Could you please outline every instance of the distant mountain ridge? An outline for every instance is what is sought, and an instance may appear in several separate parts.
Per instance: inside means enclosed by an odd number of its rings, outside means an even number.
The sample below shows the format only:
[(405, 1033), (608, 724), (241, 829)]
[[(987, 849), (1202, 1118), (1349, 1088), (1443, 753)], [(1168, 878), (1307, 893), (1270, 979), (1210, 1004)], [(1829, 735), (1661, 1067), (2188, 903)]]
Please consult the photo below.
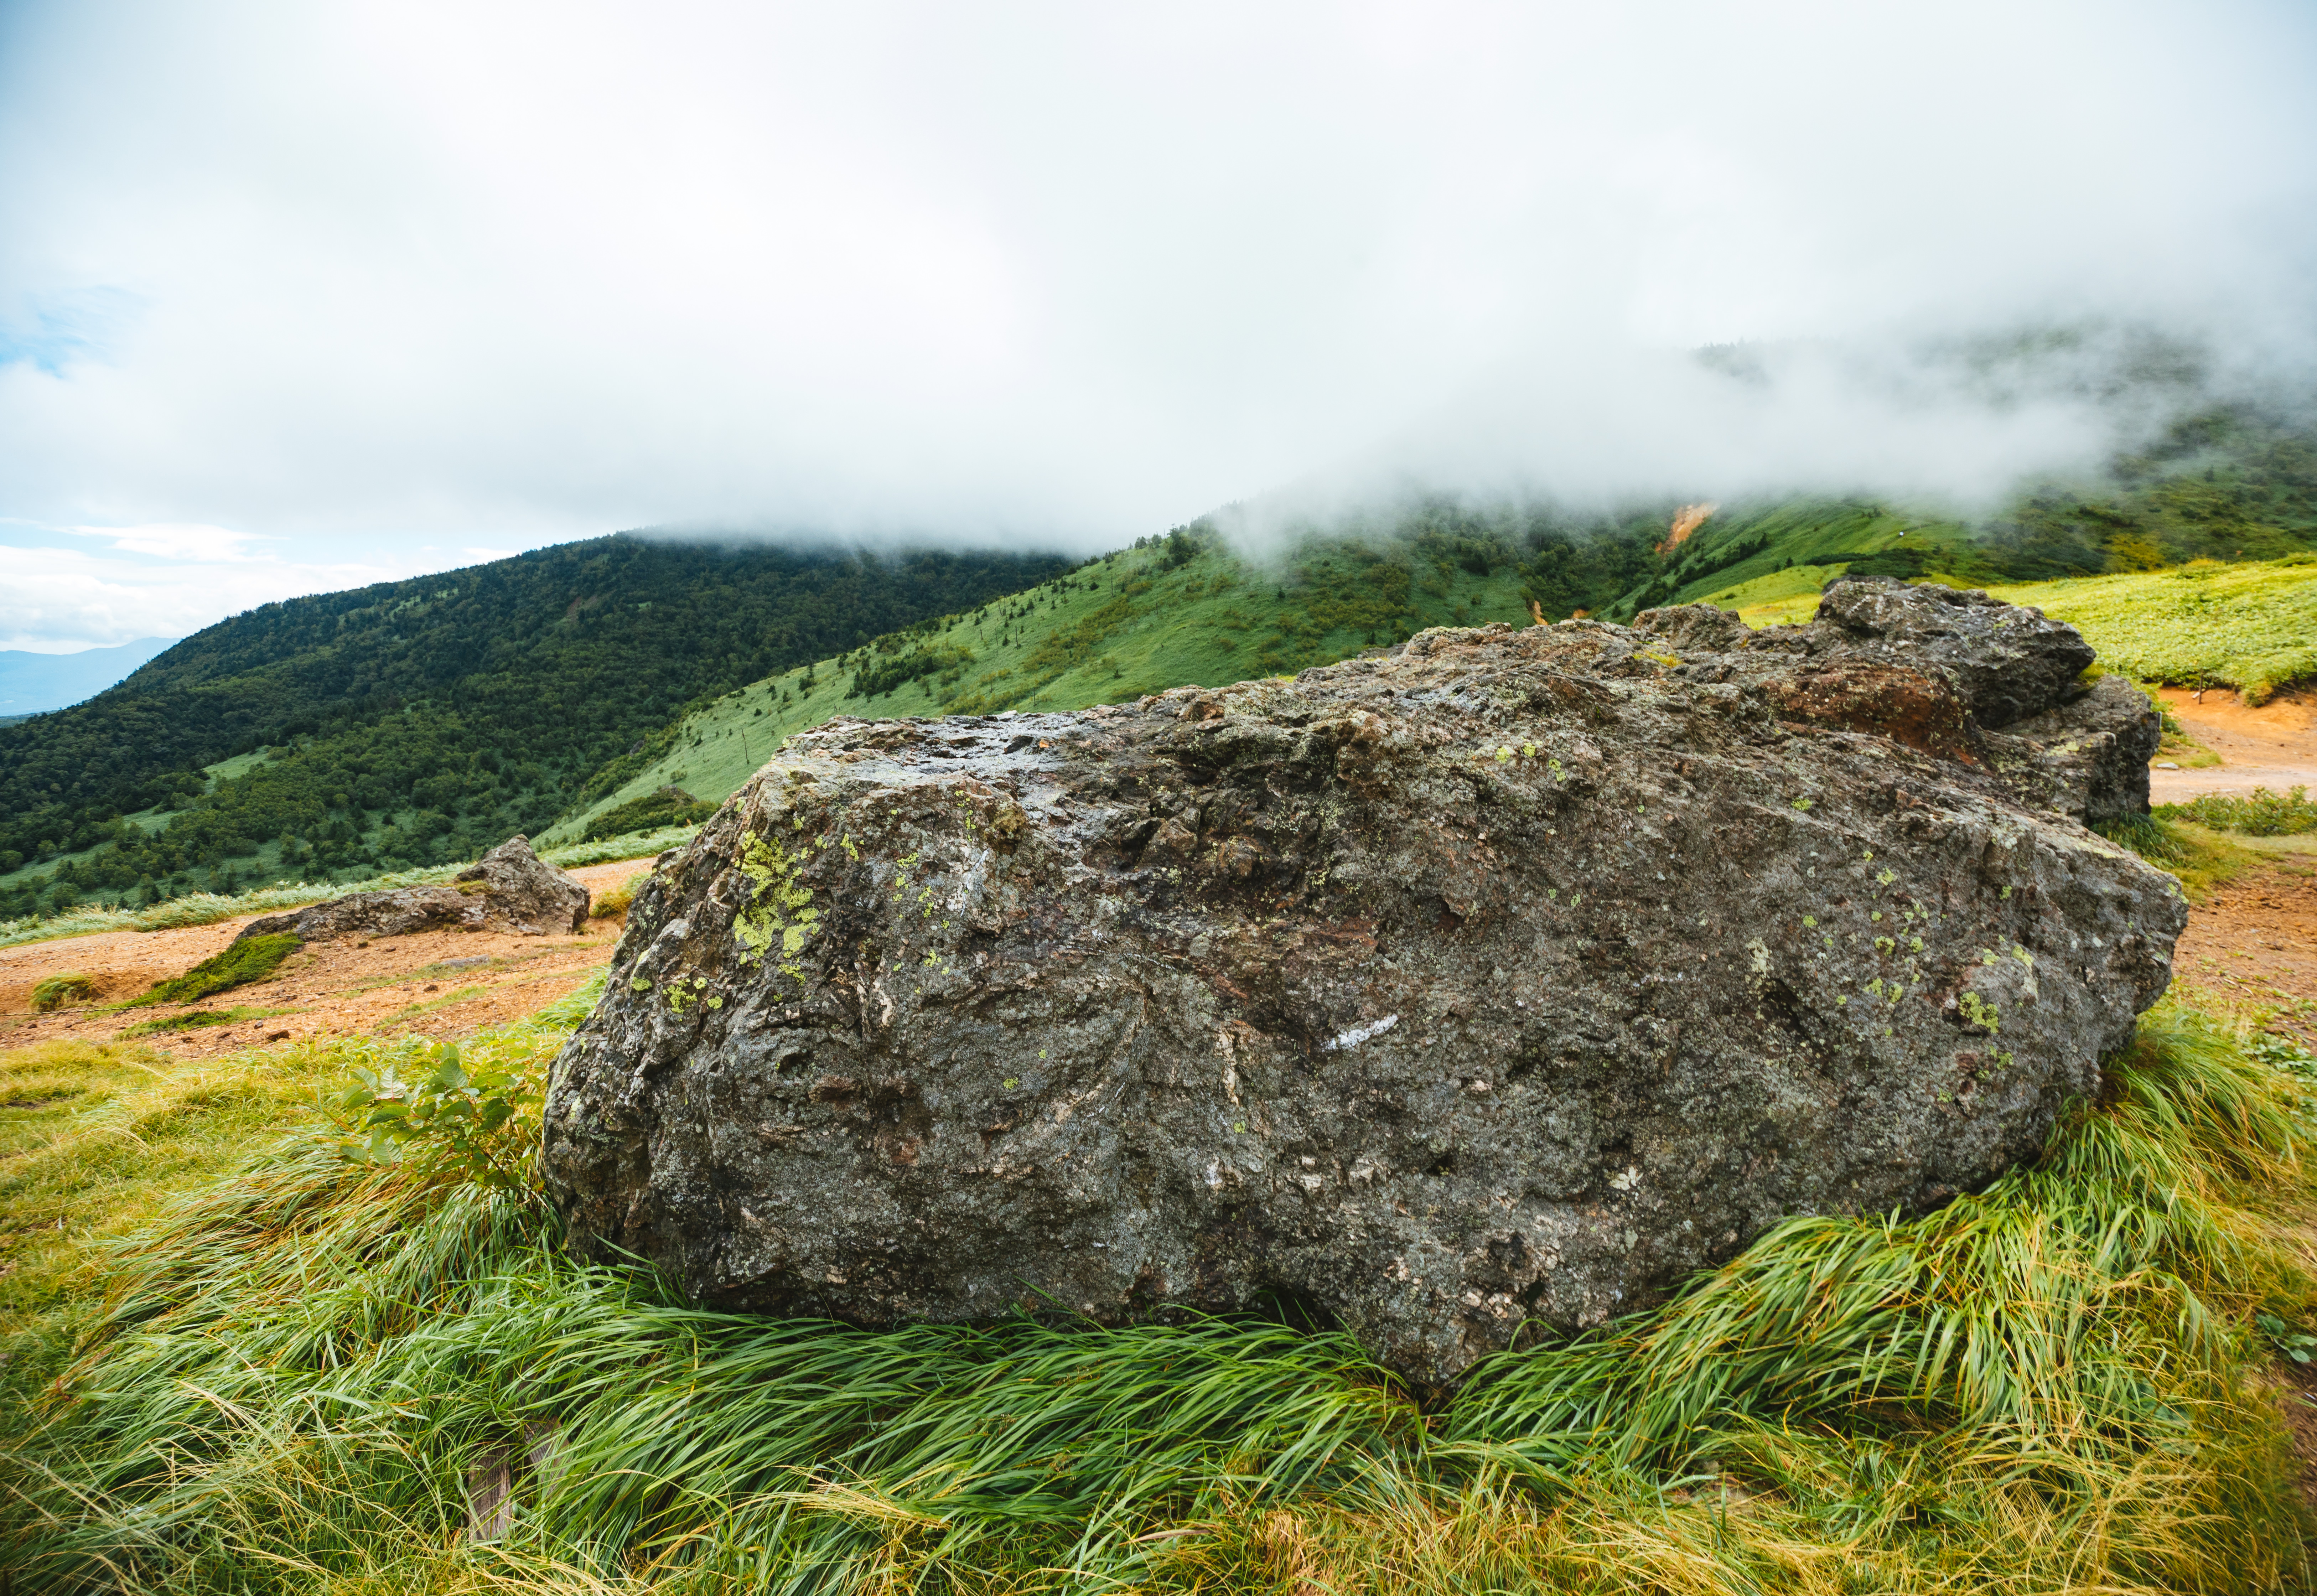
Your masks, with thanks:
[(113, 686), (179, 640), (169, 638), (145, 638), (121, 644), (60, 653), (43, 653), (22, 650), (0, 650), (0, 717), (15, 718), (69, 706)]
[(0, 728), (0, 915), (25, 912), (28, 892), (163, 895), (255, 874), (348, 874), (464, 857), (516, 831), (540, 829), (571, 803), (589, 774), (699, 698), (1049, 577), (1071, 563), (1054, 553), (919, 551), (882, 556), (848, 549), (709, 544), (615, 533), (433, 576), (265, 605), (182, 640), (89, 701)]

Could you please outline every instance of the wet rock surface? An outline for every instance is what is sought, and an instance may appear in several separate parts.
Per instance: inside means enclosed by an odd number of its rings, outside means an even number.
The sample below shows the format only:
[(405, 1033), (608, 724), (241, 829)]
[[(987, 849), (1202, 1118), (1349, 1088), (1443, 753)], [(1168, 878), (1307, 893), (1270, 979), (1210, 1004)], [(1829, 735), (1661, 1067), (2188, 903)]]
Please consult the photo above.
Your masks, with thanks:
[(524, 837), (517, 836), (497, 847), (453, 878), (453, 883), (353, 894), (295, 911), (253, 920), (237, 939), (288, 931), (309, 942), (351, 937), (390, 937), (445, 928), (509, 929), (530, 935), (575, 935), (585, 928), (590, 893), (577, 880), (538, 858)]
[(1409, 1376), (1447, 1382), (1532, 1318), (1575, 1329), (1643, 1306), (1794, 1213), (1926, 1209), (2026, 1158), (2166, 985), (2185, 910), (2172, 880), (2077, 824), (2035, 725), (2084, 698), (2070, 632), (2016, 609), (1973, 623), (2031, 641), (2002, 693), (2011, 731), (1989, 731), (1965, 642), (1909, 657), (1953, 602), (1894, 584), (1870, 606), (1881, 632), (1829, 622), (1758, 636), (1702, 607), (1651, 613), (1633, 630), (1588, 623), (1425, 633), (1386, 657), (1081, 713), (836, 723), (792, 740), (638, 896), (604, 1002), (559, 1058), (547, 1112), (545, 1173), (578, 1246), (653, 1258), (703, 1303), (875, 1323), (1058, 1309), (1116, 1323), (1183, 1311), (1281, 1311), (1345, 1326)]

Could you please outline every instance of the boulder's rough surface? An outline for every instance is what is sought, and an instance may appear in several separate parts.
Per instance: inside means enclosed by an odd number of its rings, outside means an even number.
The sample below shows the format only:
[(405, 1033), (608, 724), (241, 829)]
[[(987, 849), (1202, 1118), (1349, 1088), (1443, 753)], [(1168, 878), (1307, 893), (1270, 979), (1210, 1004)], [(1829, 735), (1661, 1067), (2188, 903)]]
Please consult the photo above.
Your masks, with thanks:
[(236, 939), (288, 931), (309, 942), (344, 938), (399, 936), (424, 930), (497, 927), (532, 935), (576, 934), (584, 929), (590, 895), (580, 882), (538, 858), (524, 838), (518, 835), (496, 847), (453, 878), (453, 884), (352, 894), (292, 912), (255, 919)]
[[(1588, 623), (1426, 633), (1384, 657), (1083, 713), (830, 724), (787, 745), (638, 896), (602, 1004), (559, 1058), (547, 1112), (546, 1176), (579, 1244), (654, 1258), (705, 1303), (876, 1323), (1056, 1307), (1108, 1321), (1284, 1305), (1340, 1323), (1411, 1376), (1448, 1381), (1533, 1317), (1576, 1328), (1642, 1305), (1796, 1212), (1923, 1210), (2026, 1158), (2167, 983), (2185, 909), (2172, 880), (2081, 827), (2031, 727), (2080, 701), (2081, 641), (2030, 613), (1891, 583), (1864, 596), (1835, 589), (1828, 622), (1758, 636), (1704, 607), (1652, 612), (1633, 630)], [(1972, 638), (2017, 650), (1990, 676)], [(1999, 700), (2013, 732), (1987, 731), (1978, 705)]]

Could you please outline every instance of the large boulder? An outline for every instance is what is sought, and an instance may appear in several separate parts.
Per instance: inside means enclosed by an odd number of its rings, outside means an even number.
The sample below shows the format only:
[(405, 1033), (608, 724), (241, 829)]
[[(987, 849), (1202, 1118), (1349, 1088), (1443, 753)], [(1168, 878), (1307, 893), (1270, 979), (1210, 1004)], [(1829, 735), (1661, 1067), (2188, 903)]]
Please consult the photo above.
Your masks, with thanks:
[(576, 934), (584, 929), (591, 894), (577, 879), (538, 858), (524, 837), (517, 836), (498, 846), (454, 877), (452, 883), (352, 894), (291, 912), (253, 920), (236, 940), (288, 931), (309, 942), (353, 937), (391, 937), (436, 929), (507, 929), (528, 935)]
[[(1831, 623), (1759, 638), (1714, 611), (1658, 611), (1636, 630), (1588, 623), (1425, 633), (1385, 657), (1077, 713), (831, 724), (791, 741), (637, 897), (604, 1001), (558, 1060), (546, 1115), (545, 1179), (580, 1248), (656, 1260), (702, 1303), (873, 1323), (1058, 1310), (1118, 1323), (1193, 1310), (1281, 1312), (1344, 1325), (1409, 1376), (1447, 1382), (1532, 1318), (1574, 1330), (1644, 1305), (1792, 1214), (1925, 1210), (2029, 1157), (2167, 984), (2185, 906), (2172, 880), (2088, 829), (1997, 756), (1963, 647), (1922, 661)], [(2064, 706), (2080, 672), (2013, 677), (2011, 725)], [(2080, 651), (2070, 632), (1972, 604), (1973, 624)], [(1892, 585), (1880, 609), (1954, 602)]]

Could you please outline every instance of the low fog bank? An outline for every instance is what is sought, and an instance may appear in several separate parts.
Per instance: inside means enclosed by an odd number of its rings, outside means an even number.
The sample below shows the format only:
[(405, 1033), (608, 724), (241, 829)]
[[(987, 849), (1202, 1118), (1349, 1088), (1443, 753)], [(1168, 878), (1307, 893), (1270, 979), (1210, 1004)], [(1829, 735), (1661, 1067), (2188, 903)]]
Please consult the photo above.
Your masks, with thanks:
[(1955, 521), (1979, 522), (2042, 485), (2096, 493), (2152, 449), (2178, 453), (2180, 435), (2218, 417), (2258, 417), (2266, 427), (2308, 430), (2317, 419), (2317, 366), (2304, 359), (2311, 343), (2278, 325), (2267, 341), (2116, 319), (1975, 332), (1910, 330), (1874, 338), (1720, 344), (1681, 352), (1581, 344), (1507, 362), (1464, 394), (1355, 457), (1215, 511), (1207, 518), (1248, 555), (1265, 559), (1299, 535), (1385, 529), (1424, 503), (1550, 507), (1572, 522), (1662, 511), (1695, 502), (1731, 504), (1811, 497), (1873, 500)]

